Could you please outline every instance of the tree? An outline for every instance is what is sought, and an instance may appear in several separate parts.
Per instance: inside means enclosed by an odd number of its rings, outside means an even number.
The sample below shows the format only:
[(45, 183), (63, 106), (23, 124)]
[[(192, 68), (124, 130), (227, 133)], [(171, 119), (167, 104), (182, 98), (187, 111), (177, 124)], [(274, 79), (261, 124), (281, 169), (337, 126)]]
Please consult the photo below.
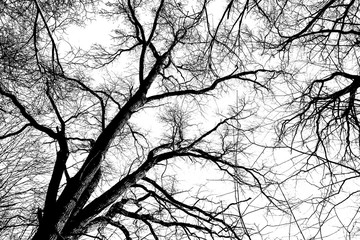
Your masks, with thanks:
[[(255, 126), (243, 124), (244, 119), (250, 118), (254, 111), (242, 101), (227, 112), (222, 108), (220, 117), (209, 126), (195, 120), (207, 115), (206, 103), (227, 92), (234, 86), (247, 86), (254, 93), (267, 89), (270, 81), (278, 75), (278, 71), (268, 70), (249, 56), (244, 43), (229, 26), (240, 26), (250, 3), (229, 3), (220, 17), (215, 17), (211, 1), (195, 1), (187, 4), (177, 1), (110, 1), (105, 4), (93, 1), (2, 1), (1, 25), (1, 80), (0, 84), (1, 146), (7, 149), (0, 162), (13, 172), (18, 172), (21, 176), (10, 175), (8, 179), (27, 179), (17, 182), (13, 202), (18, 210), (10, 216), (5, 215), (6, 235), (11, 238), (54, 239), (104, 238), (203, 239), (241, 239), (246, 235), (249, 239), (258, 229), (247, 228), (237, 207), (248, 202), (250, 197), (242, 196), (233, 201), (229, 199), (219, 200), (203, 195), (200, 190), (186, 193), (187, 189), (180, 189), (171, 173), (171, 167), (191, 168), (201, 164), (207, 172), (210, 167), (220, 170), (223, 180), (242, 181), (242, 186), (267, 196), (263, 185), (266, 180), (263, 169), (238, 164), (235, 155), (246, 150), (248, 142), (246, 136), (252, 132)], [(96, 45), (89, 51), (76, 51), (73, 46), (69, 52), (60, 48), (68, 42), (64, 35), (71, 25), (84, 25), (100, 16), (119, 23), (112, 33), (111, 46)], [(164, 133), (157, 136), (154, 131), (144, 129), (139, 124), (158, 113)], [(8, 165), (14, 158), (20, 163), (12, 168)], [(15, 224), (7, 224), (15, 217)], [(241, 15), (230, 15), (232, 10)]]
[[(0, 1), (0, 28), (0, 149), (1, 178), (0, 183), (0, 234), (11, 239), (306, 239), (353, 239), (359, 235), (358, 179), (359, 175), (358, 65), (357, 48), (359, 41), (358, 1), (329, 0), (325, 1), (201, 1), (180, 2), (175, 0), (141, 1), (45, 1)], [(110, 38), (95, 44), (89, 49), (75, 44), (66, 34), (75, 26), (87, 26), (103, 20), (113, 27)]]
[[(314, 189), (311, 195), (296, 194), (294, 198), (287, 196), (286, 204), (298, 229), (299, 235), (304, 239), (332, 239), (336, 236), (346, 239), (352, 239), (360, 236), (357, 224), (359, 220), (358, 207), (355, 203), (359, 198), (358, 188), (359, 170), (359, 122), (358, 118), (359, 60), (358, 55), (359, 23), (359, 1), (270, 1), (254, 2), (254, 12), (260, 21), (258, 34), (254, 29), (247, 31), (250, 41), (259, 48), (264, 49), (263, 54), (273, 59), (283, 71), (283, 76), (279, 78), (282, 89), (275, 92), (282, 105), (278, 126), (279, 147), (289, 148), (295, 155), (290, 159), (293, 165), (292, 172), (288, 172), (283, 185), (293, 182), (301, 186), (301, 182), (310, 189)], [(305, 215), (303, 209), (310, 209)]]

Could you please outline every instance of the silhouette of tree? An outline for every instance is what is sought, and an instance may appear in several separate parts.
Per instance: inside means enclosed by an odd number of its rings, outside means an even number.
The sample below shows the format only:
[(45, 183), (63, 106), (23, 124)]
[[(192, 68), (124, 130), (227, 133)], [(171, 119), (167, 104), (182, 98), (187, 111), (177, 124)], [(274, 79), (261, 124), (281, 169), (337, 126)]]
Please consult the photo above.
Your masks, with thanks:
[[(359, 38), (359, 2), (352, 0), (302, 1), (280, 0), (214, 1), (139, 0), (99, 1), (84, 0), (70, 1), (0, 1), (0, 194), (0, 235), (10, 239), (330, 239), (336, 238), (353, 239), (359, 236), (359, 146), (358, 91), (360, 83), (358, 52)], [(92, 21), (106, 23), (111, 33), (89, 47), (77, 46), (70, 35), (81, 28), (91, 26)], [(98, 37), (104, 33), (99, 29), (90, 36)]]
[[(279, 141), (277, 147), (285, 147), (291, 149), (293, 156), (289, 161), (293, 166), (292, 171), (287, 172), (287, 177), (283, 185), (293, 182), (293, 186), (303, 184), (314, 190), (310, 196), (300, 194), (292, 198), (290, 194), (286, 194), (289, 214), (297, 229), (299, 237), (303, 239), (333, 239), (335, 235), (345, 239), (353, 239), (359, 236), (357, 224), (359, 220), (358, 207), (355, 203), (359, 196), (358, 188), (359, 170), (359, 122), (358, 118), (359, 104), (359, 60), (358, 55), (359, 23), (359, 2), (334, 0), (324, 1), (254, 1), (254, 13), (259, 21), (258, 28), (246, 30), (246, 34), (255, 48), (262, 49), (264, 58), (268, 57), (284, 72), (273, 90), (282, 106), (278, 112), (281, 117), (278, 121), (278, 132)], [(306, 214), (303, 209), (308, 209)]]
[[(246, 139), (256, 127), (242, 123), (257, 111), (242, 101), (228, 112), (222, 109), (217, 117), (204, 124), (209, 102), (214, 101), (238, 86), (246, 87), (254, 94), (268, 89), (270, 81), (278, 76), (278, 71), (269, 70), (254, 61), (242, 39), (229, 26), (240, 26), (250, 3), (231, 3), (225, 6), (222, 15), (215, 17), (211, 1), (197, 1), (186, 3), (175, 1), (111, 1), (104, 3), (93, 1), (1, 1), (1, 28), (0, 63), (1, 68), (0, 97), (0, 137), (2, 152), (0, 161), (5, 167), (0, 197), (10, 200), (1, 201), (2, 227), (3, 235), (13, 239), (25, 238), (38, 239), (148, 239), (242, 239), (245, 235), (249, 238), (260, 230), (247, 227), (238, 211), (239, 204), (247, 204), (251, 197), (241, 196), (234, 200), (203, 194), (201, 188), (197, 190), (182, 189), (172, 168), (180, 167), (183, 172), (200, 165), (206, 171), (216, 168), (223, 181), (240, 181), (242, 186), (267, 197), (265, 170), (240, 164), (235, 160), (234, 155), (245, 151), (250, 142)], [(111, 43), (106, 45), (96, 44), (89, 50), (76, 48), (66, 37), (67, 30), (74, 25), (84, 26), (101, 17), (117, 23), (111, 36)], [(157, 134), (155, 121), (149, 129), (141, 126), (147, 124), (151, 116), (157, 116), (161, 125)], [(233, 8), (241, 16), (229, 15)]]

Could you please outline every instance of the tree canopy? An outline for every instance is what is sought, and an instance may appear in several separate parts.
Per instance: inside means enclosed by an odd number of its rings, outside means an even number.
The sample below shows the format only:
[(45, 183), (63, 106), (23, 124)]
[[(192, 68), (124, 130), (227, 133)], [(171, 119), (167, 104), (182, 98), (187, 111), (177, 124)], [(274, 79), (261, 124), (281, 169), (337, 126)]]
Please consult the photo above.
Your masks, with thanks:
[[(218, 1), (136, 0), (101, 1), (88, 0), (58, 1), (26, 0), (22, 1), (5, 0), (0, 2), (0, 235), (9, 239), (128, 239), (353, 239), (359, 236), (359, 149), (358, 90), (360, 83), (357, 51), (360, 37), (359, 2), (339, 0), (313, 1), (243, 0)], [(86, 30), (99, 23), (100, 27), (85, 34)], [(84, 41), (77, 44), (75, 35)]]

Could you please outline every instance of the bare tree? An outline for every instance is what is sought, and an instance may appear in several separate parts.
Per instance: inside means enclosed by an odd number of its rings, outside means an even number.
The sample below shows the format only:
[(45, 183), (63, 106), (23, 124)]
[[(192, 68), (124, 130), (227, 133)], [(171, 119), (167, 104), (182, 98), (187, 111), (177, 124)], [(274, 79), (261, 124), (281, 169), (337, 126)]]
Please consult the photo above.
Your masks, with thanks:
[[(196, 119), (207, 115), (207, 103), (229, 92), (231, 88), (240, 86), (247, 87), (251, 95), (260, 90), (266, 91), (270, 81), (278, 75), (277, 71), (268, 70), (254, 60), (242, 39), (233, 31), (242, 27), (242, 19), (249, 10), (249, 2), (225, 4), (221, 16), (215, 16), (211, 1), (194, 1), (187, 3), (176, 1), (110, 1), (105, 3), (92, 1), (1, 1), (1, 43), (0, 54), (1, 77), (0, 88), (1, 146), (9, 146), (6, 154), (1, 155), (1, 163), (13, 173), (21, 174), (8, 179), (18, 179), (25, 175), (28, 182), (15, 182), (13, 188), (18, 194), (12, 202), (18, 209), (16, 224), (5, 223), (7, 229), (2, 228), (10, 238), (55, 239), (78, 239), (83, 237), (98, 239), (238, 239), (258, 233), (259, 229), (247, 227), (238, 209), (239, 204), (246, 204), (251, 199), (245, 195), (232, 200), (202, 195), (201, 189), (196, 192), (180, 188), (177, 183), (177, 176), (171, 173), (171, 166), (181, 167), (184, 171), (197, 165), (218, 170), (223, 179), (241, 182), (242, 186), (267, 197), (267, 202), (273, 202), (266, 192), (265, 171), (235, 161), (234, 154), (244, 152), (249, 143), (246, 136), (250, 136), (254, 126), (243, 124), (244, 119), (250, 117), (256, 109), (248, 108), (245, 102), (228, 112), (223, 109), (219, 118), (204, 124)], [(69, 26), (86, 24), (100, 16), (117, 23), (109, 45), (96, 45), (88, 51), (72, 49), (69, 53), (59, 47), (66, 43), (65, 34)], [(157, 114), (161, 123), (162, 135), (141, 126), (149, 117)], [(14, 158), (20, 163), (12, 169), (9, 164)], [(10, 223), (13, 216), (3, 218)], [(238, 136), (235, 142), (233, 134)], [(37, 209), (36, 202), (41, 202)]]
[[(278, 83), (277, 90), (273, 90), (282, 106), (278, 112), (282, 116), (278, 123), (279, 146), (291, 149), (294, 156), (288, 160), (293, 166), (292, 171), (288, 172), (281, 186), (292, 186), (304, 184), (314, 194), (296, 194), (293, 198), (288, 191), (284, 191), (288, 213), (293, 216), (289, 222), (295, 223), (299, 237), (303, 239), (332, 239), (336, 236), (346, 239), (353, 239), (358, 237), (359, 208), (355, 203), (359, 197), (358, 187), (359, 173), (359, 122), (358, 118), (359, 96), (359, 59), (358, 54), (359, 32), (359, 2), (334, 0), (324, 1), (254, 1), (253, 8), (259, 22), (258, 28), (247, 30), (245, 34), (256, 48), (263, 49), (263, 56), (269, 56), (274, 64), (282, 68), (283, 74)], [(308, 209), (306, 214), (303, 209)]]

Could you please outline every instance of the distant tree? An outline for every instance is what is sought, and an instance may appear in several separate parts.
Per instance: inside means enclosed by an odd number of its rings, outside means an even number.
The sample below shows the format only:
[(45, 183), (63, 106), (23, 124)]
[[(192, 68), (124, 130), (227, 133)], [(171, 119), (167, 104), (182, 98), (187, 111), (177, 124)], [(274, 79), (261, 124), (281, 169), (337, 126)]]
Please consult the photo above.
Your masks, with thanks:
[[(359, 45), (360, 24), (359, 11), (360, 5), (359, 1), (330, 0), (326, 1), (254, 1), (254, 12), (258, 21), (258, 27), (246, 30), (246, 36), (256, 49), (263, 49), (262, 56), (284, 71), (273, 89), (282, 107), (273, 110), (279, 114), (278, 127), (279, 147), (290, 148), (293, 154), (288, 163), (293, 165), (292, 171), (288, 171), (281, 186), (289, 190), (285, 192), (290, 222), (296, 223), (297, 230), (291, 230), (303, 239), (334, 239), (336, 235), (343, 239), (354, 239), (359, 237), (359, 208), (357, 202), (359, 198), (359, 188), (360, 166), (359, 155), (360, 151), (359, 96), (360, 78), (358, 49)], [(291, 186), (303, 185), (311, 194), (304, 194), (300, 191), (296, 195), (288, 194)]]
[[(233, 88), (239, 88), (251, 98), (269, 88), (270, 81), (278, 76), (278, 71), (268, 70), (256, 61), (243, 38), (237, 34), (242, 27), (244, 15), (252, 9), (249, 2), (212, 3), (212, 1), (119, 1), (0, 1), (0, 28), (0, 141), (1, 147), (0, 164), (6, 174), (1, 175), (0, 213), (2, 217), (0, 232), (9, 239), (30, 238), (34, 240), (52, 239), (242, 239), (260, 233), (261, 229), (248, 227), (238, 207), (249, 203), (250, 195), (237, 195), (236, 200), (213, 193), (203, 195), (201, 188), (180, 188), (176, 167), (182, 171), (201, 166), (204, 172), (216, 169), (224, 182), (238, 182), (242, 188), (265, 197), (267, 203), (273, 202), (267, 191), (266, 168), (255, 167), (253, 163), (239, 163), (236, 157), (250, 145), (251, 134), (256, 126), (245, 122), (257, 111), (252, 102), (248, 108), (245, 99), (226, 111), (225, 102), (216, 102), (223, 96), (231, 94)], [(96, 45), (89, 49), (78, 49), (65, 37), (70, 26), (86, 26), (92, 20), (96, 21), (101, 17), (115, 24), (110, 44)], [(211, 102), (217, 103), (221, 108), (215, 119)], [(152, 116), (158, 116), (158, 121), (147, 127)]]

